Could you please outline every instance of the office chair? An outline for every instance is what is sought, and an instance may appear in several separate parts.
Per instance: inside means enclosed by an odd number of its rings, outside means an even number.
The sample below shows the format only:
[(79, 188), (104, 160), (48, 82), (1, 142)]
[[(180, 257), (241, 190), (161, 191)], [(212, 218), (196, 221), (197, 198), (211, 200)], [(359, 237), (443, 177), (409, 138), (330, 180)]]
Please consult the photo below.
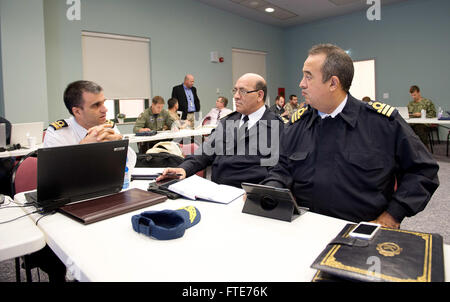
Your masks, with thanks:
[[(188, 155), (193, 155), (196, 149), (200, 148), (199, 147), (198, 145), (194, 143), (189, 143), (191, 144), (179, 144), (182, 151), (183, 156), (185, 157)], [(199, 176), (204, 178), (205, 176), (205, 170), (202, 170), (196, 173)]]
[(430, 143), (434, 145), (434, 139), (433, 132), (435, 132), (437, 137), (437, 141), (438, 145), (440, 143), (439, 132), (439, 125), (437, 124), (430, 124), (429, 128), (430, 138)]
[(446, 149), (446, 155), (448, 158), (449, 154), (449, 147), (450, 133), (450, 129), (449, 132), (447, 136)]
[[(37, 152), (33, 151), (22, 158), (14, 167), (12, 171), (11, 186), (12, 197), (16, 194), (21, 192), (33, 190), (37, 188), (37, 157), (32, 156), (36, 156)], [(23, 257), (24, 261), (27, 282), (32, 282), (31, 272), (31, 268), (28, 264), (28, 257), (27, 255)], [(21, 281), (20, 272), (20, 257), (15, 257), (16, 281), (19, 282)]]

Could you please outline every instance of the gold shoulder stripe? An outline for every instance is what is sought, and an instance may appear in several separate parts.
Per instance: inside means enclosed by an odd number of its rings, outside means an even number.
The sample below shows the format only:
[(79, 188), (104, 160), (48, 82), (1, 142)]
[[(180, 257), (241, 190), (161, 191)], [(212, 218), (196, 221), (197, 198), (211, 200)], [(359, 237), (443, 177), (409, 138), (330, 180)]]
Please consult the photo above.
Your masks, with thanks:
[(111, 125), (111, 128), (114, 128), (115, 124), (115, 122), (111, 120), (108, 120), (104, 123), (107, 125)]
[(68, 126), (67, 122), (63, 119), (56, 121), (50, 124), (51, 128), (52, 127), (56, 130), (58, 130)]
[(300, 119), (303, 114), (307, 111), (307, 107), (303, 107), (301, 108), (294, 113), (291, 118), (291, 122), (294, 123)]
[(370, 106), (377, 112), (388, 117), (390, 117), (396, 108), (387, 104), (379, 102), (372, 102), (372, 101), (367, 104)]

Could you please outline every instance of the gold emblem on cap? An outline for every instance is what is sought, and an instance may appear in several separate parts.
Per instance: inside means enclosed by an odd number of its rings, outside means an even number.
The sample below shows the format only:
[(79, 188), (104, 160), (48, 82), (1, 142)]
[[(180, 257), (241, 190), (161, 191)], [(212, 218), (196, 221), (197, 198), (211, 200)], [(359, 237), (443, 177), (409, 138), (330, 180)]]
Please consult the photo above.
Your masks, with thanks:
[(396, 243), (390, 242), (386, 242), (378, 244), (376, 248), (379, 253), (384, 256), (391, 257), (398, 255), (402, 252), (403, 249), (398, 245)]

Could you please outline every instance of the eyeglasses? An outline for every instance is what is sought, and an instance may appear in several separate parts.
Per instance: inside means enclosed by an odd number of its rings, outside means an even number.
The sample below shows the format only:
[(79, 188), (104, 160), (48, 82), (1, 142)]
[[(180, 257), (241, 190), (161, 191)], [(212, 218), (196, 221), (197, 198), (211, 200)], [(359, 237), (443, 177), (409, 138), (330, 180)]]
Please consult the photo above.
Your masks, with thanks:
[(248, 91), (242, 88), (239, 89), (235, 88), (231, 90), (232, 95), (235, 95), (238, 91), (240, 96), (244, 96), (248, 94), (249, 93), (251, 93), (259, 91), (261, 89), (251, 90), (253, 91)]

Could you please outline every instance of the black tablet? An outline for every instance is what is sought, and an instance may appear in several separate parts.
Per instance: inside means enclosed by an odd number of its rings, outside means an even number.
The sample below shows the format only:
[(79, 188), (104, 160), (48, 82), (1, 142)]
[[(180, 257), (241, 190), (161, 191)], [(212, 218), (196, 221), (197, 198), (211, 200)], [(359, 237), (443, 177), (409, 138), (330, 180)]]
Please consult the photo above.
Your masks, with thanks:
[(299, 207), (296, 202), (294, 197), (289, 189), (248, 183), (242, 183), (241, 185), (247, 194), (247, 198), (242, 212), (246, 213), (290, 222), (308, 210), (307, 208)]

